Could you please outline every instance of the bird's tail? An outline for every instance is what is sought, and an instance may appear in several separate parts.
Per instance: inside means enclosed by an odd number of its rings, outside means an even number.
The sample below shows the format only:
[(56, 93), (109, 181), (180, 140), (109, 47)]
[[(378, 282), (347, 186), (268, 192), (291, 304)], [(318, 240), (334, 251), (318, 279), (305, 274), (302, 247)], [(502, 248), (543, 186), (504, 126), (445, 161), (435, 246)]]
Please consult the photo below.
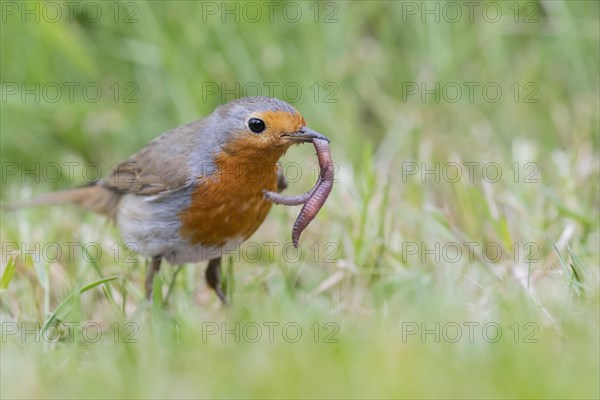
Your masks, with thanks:
[(4, 211), (12, 211), (45, 205), (67, 203), (75, 204), (87, 210), (93, 211), (107, 216), (113, 218), (115, 213), (117, 205), (120, 199), (120, 195), (116, 192), (102, 186), (96, 185), (90, 185), (64, 191), (47, 193), (33, 199), (17, 203), (2, 204), (0, 208)]

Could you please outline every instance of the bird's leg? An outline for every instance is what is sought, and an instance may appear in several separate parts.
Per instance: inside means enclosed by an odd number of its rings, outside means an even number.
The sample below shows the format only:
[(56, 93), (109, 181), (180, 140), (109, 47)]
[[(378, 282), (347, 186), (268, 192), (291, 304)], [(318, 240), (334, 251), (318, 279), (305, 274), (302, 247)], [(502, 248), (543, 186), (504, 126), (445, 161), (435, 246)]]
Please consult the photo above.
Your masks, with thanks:
[(215, 292), (224, 305), (227, 305), (228, 303), (224, 294), (221, 288), (221, 257), (210, 260), (206, 269), (205, 274), (205, 278), (207, 283)]
[(152, 257), (152, 260), (148, 270), (145, 282), (146, 297), (149, 302), (152, 297), (154, 282), (154, 278), (156, 274), (160, 269), (162, 258), (161, 256)]

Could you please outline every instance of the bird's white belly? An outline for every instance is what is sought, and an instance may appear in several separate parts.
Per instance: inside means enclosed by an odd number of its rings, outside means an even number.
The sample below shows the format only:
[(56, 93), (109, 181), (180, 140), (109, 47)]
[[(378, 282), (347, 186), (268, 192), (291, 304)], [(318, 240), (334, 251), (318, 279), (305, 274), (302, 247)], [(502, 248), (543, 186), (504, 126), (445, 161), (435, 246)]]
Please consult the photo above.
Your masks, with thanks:
[(236, 250), (243, 243), (243, 238), (231, 238), (222, 246), (195, 244), (191, 243), (187, 238), (182, 237), (180, 231), (181, 223), (178, 211), (188, 206), (189, 197), (183, 193), (178, 196), (171, 196), (167, 199), (149, 200), (145, 197), (129, 194), (123, 196), (119, 204), (119, 209), (116, 219), (117, 225), (121, 231), (124, 240), (129, 248), (142, 255), (151, 257), (161, 256), (171, 264), (179, 264), (204, 261), (221, 257), (224, 253)]

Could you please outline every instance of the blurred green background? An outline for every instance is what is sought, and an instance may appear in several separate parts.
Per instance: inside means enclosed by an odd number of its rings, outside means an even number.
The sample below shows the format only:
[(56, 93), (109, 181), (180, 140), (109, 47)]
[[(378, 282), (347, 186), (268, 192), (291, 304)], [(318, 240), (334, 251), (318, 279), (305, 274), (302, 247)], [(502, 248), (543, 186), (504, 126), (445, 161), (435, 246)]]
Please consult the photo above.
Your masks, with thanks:
[[(324, 209), (302, 237), (304, 250), (298, 262), (287, 262), (280, 249), (270, 258), (264, 243), (287, 243), (297, 208), (276, 207), (252, 240), (262, 249), (257, 258), (232, 256), (226, 264), (227, 287), (234, 306), (224, 310), (203, 284), (203, 265), (163, 268), (159, 282), (168, 301), (157, 299), (151, 307), (144, 304), (142, 290), (146, 260), (136, 257), (134, 263), (104, 257), (96, 263), (84, 258), (23, 256), (24, 250), (51, 243), (98, 243), (107, 255), (120, 240), (117, 230), (99, 218), (65, 206), (2, 214), (2, 369), (2, 397), (263, 397), (599, 398), (599, 123), (600, 7), (596, 1), (443, 2), (359, 1), (329, 2), (184, 2), (1, 2), (0, 134), (3, 202), (17, 202), (37, 194), (85, 183), (101, 167), (104, 173), (164, 131), (210, 113), (218, 105), (241, 95), (270, 94), (293, 103), (312, 127), (330, 137), (339, 179)], [(296, 344), (277, 336), (272, 344), (265, 335), (256, 343), (216, 335), (204, 340), (208, 328), (268, 322), (297, 323), (304, 332)], [(78, 330), (74, 340), (22, 340), (21, 323), (34, 330), (51, 321), (98, 324), (106, 334), (94, 344)], [(290, 149), (283, 162), (301, 164), (303, 175), (288, 188), (288, 194), (304, 191), (314, 183), (314, 151), (306, 146)], [(135, 343), (113, 340), (112, 334), (127, 323), (136, 324)], [(480, 328), (490, 322), (502, 328), (502, 339), (489, 341)], [(336, 344), (312, 335), (326, 325), (336, 328)], [(497, 258), (478, 250), (490, 242), (502, 252)], [(63, 169), (56, 180), (45, 167), (55, 162)], [(460, 340), (450, 341), (455, 324), (462, 328)], [(472, 341), (467, 335), (470, 322), (479, 324)], [(473, 258), (468, 257), (466, 242), (478, 245)], [(460, 165), (460, 180), (444, 167)], [(458, 243), (463, 256), (442, 249)], [(437, 166), (439, 173), (421, 175)]]

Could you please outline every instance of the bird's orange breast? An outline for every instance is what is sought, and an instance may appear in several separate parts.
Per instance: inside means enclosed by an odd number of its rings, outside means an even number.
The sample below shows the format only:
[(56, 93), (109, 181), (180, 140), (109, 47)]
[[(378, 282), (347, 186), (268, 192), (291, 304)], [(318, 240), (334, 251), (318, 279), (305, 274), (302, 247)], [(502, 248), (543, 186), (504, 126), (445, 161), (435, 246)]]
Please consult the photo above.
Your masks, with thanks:
[(244, 240), (251, 236), (258, 228), (267, 216), (272, 204), (264, 198), (263, 190), (276, 191), (277, 187), (277, 157), (272, 160), (258, 160), (242, 150), (233, 154), (224, 152), (215, 157), (216, 173), (208, 177), (200, 179), (196, 188), (193, 193), (190, 206), (179, 215), (182, 223), (180, 233), (194, 244), (214, 245), (222, 246), (229, 240), (240, 238)]

